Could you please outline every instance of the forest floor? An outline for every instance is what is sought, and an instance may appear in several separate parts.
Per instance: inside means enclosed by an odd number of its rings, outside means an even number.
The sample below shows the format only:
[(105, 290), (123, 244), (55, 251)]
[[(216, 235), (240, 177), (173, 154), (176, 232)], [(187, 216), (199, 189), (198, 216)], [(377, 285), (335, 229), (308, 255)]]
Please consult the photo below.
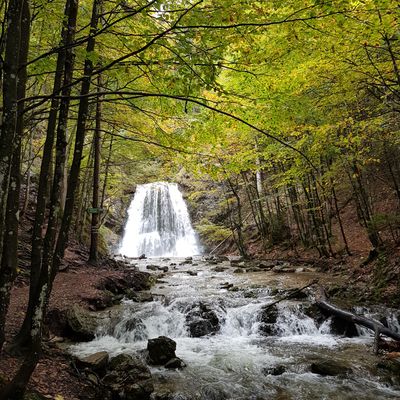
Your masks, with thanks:
[[(64, 265), (69, 267), (57, 275), (55, 280), (49, 307), (49, 311), (58, 310), (62, 313), (77, 304), (86, 309), (91, 309), (94, 302), (102, 298), (103, 292), (99, 288), (104, 279), (111, 278), (123, 278), (124, 270), (115, 270), (110, 265), (90, 266), (86, 262), (88, 254), (79, 246), (74, 246), (67, 251)], [(89, 387), (88, 382), (83, 380), (81, 375), (74, 367), (70, 356), (60, 349), (57, 345), (58, 338), (47, 334), (44, 343), (43, 355), (30, 381), (29, 390), (40, 393), (46, 398), (52, 399), (62, 395), (67, 400), (85, 399), (84, 394)], [(24, 318), (29, 291), (27, 279), (20, 278), (12, 293), (9, 311), (6, 326), (6, 335), (9, 342), (16, 333)], [(9, 378), (13, 376), (21, 360), (4, 351), (0, 358), (0, 377)]]
[[(299, 243), (295, 245), (288, 243), (277, 245), (267, 249), (263, 249), (261, 241), (256, 237), (252, 240), (248, 240), (248, 253), (255, 258), (274, 260), (284, 260), (297, 264), (305, 263), (310, 264), (327, 273), (342, 275), (343, 287), (339, 293), (360, 304), (382, 304), (400, 309), (400, 243), (397, 237), (397, 243), (386, 230), (379, 232), (385, 245), (376, 253), (370, 253), (373, 249), (368, 237), (365, 227), (361, 226), (353, 202), (347, 201), (341, 211), (342, 223), (351, 253), (350, 255), (346, 253), (343, 242), (339, 225), (336, 219), (332, 219), (332, 235), (331, 244), (336, 256), (329, 258), (321, 258), (315, 249), (301, 247)], [(376, 205), (376, 212), (382, 214), (395, 212), (397, 204), (386, 191), (381, 191), (379, 200)], [(231, 239), (223, 247), (222, 251), (226, 254), (237, 254), (235, 243)]]

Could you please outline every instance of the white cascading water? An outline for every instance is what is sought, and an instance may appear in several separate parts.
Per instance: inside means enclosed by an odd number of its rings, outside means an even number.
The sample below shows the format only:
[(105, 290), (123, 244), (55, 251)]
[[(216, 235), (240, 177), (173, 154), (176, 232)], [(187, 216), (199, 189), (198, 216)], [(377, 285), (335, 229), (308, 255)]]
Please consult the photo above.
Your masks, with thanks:
[[(176, 354), (188, 365), (183, 370), (169, 371), (162, 367), (150, 367), (159, 391), (172, 388), (177, 393), (167, 399), (176, 400), (238, 400), (285, 399), (308, 400), (322, 399), (329, 400), (352, 400), (356, 398), (368, 400), (393, 400), (399, 398), (400, 389), (386, 385), (368, 372), (376, 359), (370, 348), (373, 341), (373, 335), (351, 338), (343, 338), (332, 333), (330, 319), (318, 322), (308, 316), (309, 304), (290, 300), (278, 303), (276, 310), (277, 319), (270, 333), (265, 333), (266, 314), (264, 307), (277, 300), (268, 288), (252, 287), (248, 274), (233, 274), (229, 269), (229, 262), (225, 262), (226, 271), (217, 272), (214, 267), (198, 258), (194, 258), (194, 263), (186, 264), (183, 269), (174, 262), (169, 265), (170, 270), (152, 290), (154, 301), (142, 303), (127, 300), (123, 302), (118, 318), (113, 317), (99, 329), (96, 339), (90, 342), (81, 343), (71, 347), (72, 354), (86, 356), (101, 351), (107, 351), (111, 357), (121, 353), (144, 355), (148, 339), (163, 336), (171, 337), (177, 344)], [(219, 327), (215, 333), (192, 338), (189, 324), (200, 316), (191, 312), (200, 302), (217, 315)], [(322, 376), (310, 372), (310, 364), (318, 360), (331, 360), (353, 366), (354, 372), (349, 378), (341, 376)], [(148, 264), (165, 266), (167, 259), (138, 260), (138, 268), (146, 272)], [(390, 327), (396, 331), (399, 324), (398, 314), (389, 312), (384, 314)], [(237, 291), (220, 288), (228, 281), (242, 289)], [(282, 368), (284, 372), (274, 373)]]
[(196, 235), (192, 227), (187, 207), (177, 184), (164, 182), (156, 182), (138, 186), (128, 212), (128, 218), (123, 239), (119, 251), (123, 255), (130, 257), (138, 257), (144, 254), (149, 257), (163, 257), (167, 256), (180, 257), (192, 256), (200, 253), (200, 249)]

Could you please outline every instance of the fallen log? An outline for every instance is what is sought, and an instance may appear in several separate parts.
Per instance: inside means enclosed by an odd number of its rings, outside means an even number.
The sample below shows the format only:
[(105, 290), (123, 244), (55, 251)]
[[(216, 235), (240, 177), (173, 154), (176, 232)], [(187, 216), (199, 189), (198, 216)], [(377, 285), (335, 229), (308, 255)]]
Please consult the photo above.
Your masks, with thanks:
[(381, 334), (398, 341), (400, 341), (400, 334), (386, 327), (381, 323), (372, 319), (366, 317), (360, 316), (348, 311), (343, 310), (334, 305), (329, 303), (326, 296), (324, 289), (319, 286), (319, 290), (315, 297), (315, 303), (320, 309), (325, 311), (330, 314), (342, 319), (346, 321), (355, 323), (355, 324), (363, 326), (374, 331), (376, 339)]
[(314, 280), (312, 281), (306, 285), (300, 288), (296, 288), (288, 290), (289, 293), (275, 301), (271, 302), (264, 306), (264, 309), (268, 309), (285, 300), (288, 300), (292, 298), (299, 293), (308, 288), (318, 283), (318, 280)]

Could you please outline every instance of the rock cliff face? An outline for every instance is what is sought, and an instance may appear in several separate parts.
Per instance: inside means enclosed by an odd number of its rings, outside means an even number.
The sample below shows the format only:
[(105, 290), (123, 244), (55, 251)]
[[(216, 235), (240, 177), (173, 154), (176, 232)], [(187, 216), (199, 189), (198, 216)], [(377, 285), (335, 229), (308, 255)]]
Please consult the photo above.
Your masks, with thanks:
[[(177, 177), (177, 181), (184, 193), (184, 197), (187, 203), (193, 225), (199, 237), (205, 252), (210, 251), (230, 234), (229, 223), (229, 213), (226, 205), (225, 196), (222, 185), (215, 182), (207, 181), (197, 181), (183, 171)], [(228, 248), (230, 243), (228, 242)]]
[(133, 190), (128, 192), (124, 196), (117, 198), (112, 198), (104, 224), (101, 231), (102, 236), (110, 253), (116, 253), (122, 236), (124, 232), (124, 229), (127, 218), (127, 211), (131, 200), (134, 195), (135, 191)]

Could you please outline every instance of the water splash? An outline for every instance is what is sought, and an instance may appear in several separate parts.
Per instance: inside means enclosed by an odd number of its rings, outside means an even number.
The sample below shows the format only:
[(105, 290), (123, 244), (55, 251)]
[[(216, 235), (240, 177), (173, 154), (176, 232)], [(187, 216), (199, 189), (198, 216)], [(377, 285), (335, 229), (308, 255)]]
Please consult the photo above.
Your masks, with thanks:
[(195, 255), (200, 253), (200, 249), (196, 235), (192, 227), (187, 207), (177, 184), (164, 182), (156, 182), (138, 186), (134, 197), (128, 211), (128, 218), (123, 239), (119, 251), (123, 255), (130, 257), (138, 257), (143, 254), (150, 257), (169, 256), (182, 257)]

